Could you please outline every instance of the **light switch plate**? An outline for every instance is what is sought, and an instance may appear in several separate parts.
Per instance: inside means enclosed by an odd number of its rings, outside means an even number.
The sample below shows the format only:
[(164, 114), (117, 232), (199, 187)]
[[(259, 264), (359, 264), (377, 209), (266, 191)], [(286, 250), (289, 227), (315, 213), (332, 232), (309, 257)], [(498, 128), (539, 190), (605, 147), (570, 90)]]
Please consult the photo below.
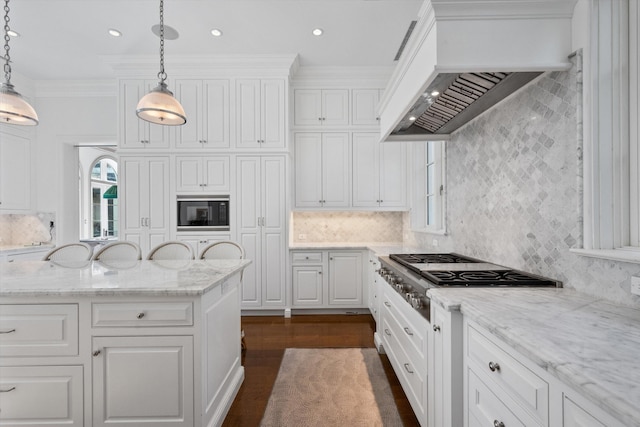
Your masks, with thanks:
[(635, 276), (631, 276), (631, 293), (640, 296), (640, 277)]

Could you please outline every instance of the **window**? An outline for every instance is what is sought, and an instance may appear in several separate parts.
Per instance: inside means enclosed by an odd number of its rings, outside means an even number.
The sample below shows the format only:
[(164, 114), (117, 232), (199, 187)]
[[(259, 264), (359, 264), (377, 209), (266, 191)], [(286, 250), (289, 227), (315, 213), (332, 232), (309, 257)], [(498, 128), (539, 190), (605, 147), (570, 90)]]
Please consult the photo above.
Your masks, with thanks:
[(420, 231), (441, 234), (445, 234), (445, 143), (441, 141), (429, 141), (427, 142), (415, 142), (413, 146), (412, 182), (414, 186), (412, 194), (411, 227), (414, 231)]
[(114, 159), (106, 158), (102, 158), (95, 162), (91, 169), (91, 221), (92, 219), (91, 233), (92, 237), (107, 237), (118, 236), (117, 197), (117, 164)]
[(637, 171), (640, 166), (640, 138), (638, 126), (640, 119), (639, 59), (640, 39), (640, 10), (637, 2), (625, 0), (615, 1), (608, 0), (591, 3), (589, 28), (591, 32), (584, 86), (589, 96), (585, 97), (584, 136), (584, 237), (583, 248), (574, 251), (583, 255), (632, 262), (640, 262), (640, 179)]

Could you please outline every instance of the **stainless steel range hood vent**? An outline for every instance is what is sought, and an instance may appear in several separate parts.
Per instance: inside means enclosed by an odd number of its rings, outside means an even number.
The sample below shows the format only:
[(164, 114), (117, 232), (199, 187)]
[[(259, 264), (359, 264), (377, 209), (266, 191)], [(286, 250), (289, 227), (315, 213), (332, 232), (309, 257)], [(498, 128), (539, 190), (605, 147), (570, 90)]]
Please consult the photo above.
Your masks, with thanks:
[(447, 135), (511, 94), (542, 73), (538, 72), (520, 72), (516, 73), (500, 72), (483, 72), (479, 73), (440, 73), (392, 132), (394, 136), (428, 134)]
[(451, 0), (424, 0), (415, 26), (388, 84), (379, 106), (381, 141), (434, 140), (447, 140), (450, 134), (525, 85), (545, 71), (563, 71), (570, 68), (568, 57), (571, 53), (571, 23), (576, 0), (475, 0), (471, 1)]

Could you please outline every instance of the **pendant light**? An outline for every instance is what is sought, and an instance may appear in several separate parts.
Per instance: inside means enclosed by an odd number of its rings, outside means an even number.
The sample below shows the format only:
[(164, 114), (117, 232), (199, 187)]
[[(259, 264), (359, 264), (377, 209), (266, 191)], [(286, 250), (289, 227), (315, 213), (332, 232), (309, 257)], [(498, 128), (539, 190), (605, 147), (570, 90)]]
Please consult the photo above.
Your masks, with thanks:
[(10, 81), (11, 75), (10, 54), (9, 39), (10, 41), (9, 12), (9, 0), (5, 0), (4, 13), (4, 48), (5, 52), (4, 57), (5, 62), (4, 67), (5, 82), (0, 85), (0, 122), (18, 125), (28, 125), (32, 126), (38, 124), (38, 117), (32, 106), (16, 91)]
[(138, 117), (149, 122), (164, 125), (182, 125), (186, 123), (186, 118), (184, 110), (180, 103), (173, 97), (173, 93), (168, 90), (165, 82), (167, 75), (164, 70), (164, 34), (163, 11), (163, 0), (160, 0), (160, 27), (159, 31), (160, 39), (160, 70), (158, 74), (159, 84), (147, 94), (140, 99), (136, 109), (136, 113)]

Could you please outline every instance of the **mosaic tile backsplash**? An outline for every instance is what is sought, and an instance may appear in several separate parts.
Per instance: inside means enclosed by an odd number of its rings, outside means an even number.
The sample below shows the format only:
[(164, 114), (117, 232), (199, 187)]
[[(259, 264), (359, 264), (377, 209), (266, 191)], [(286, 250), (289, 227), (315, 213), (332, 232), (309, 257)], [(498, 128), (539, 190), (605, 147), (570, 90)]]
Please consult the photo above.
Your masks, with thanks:
[[(313, 242), (318, 243), (342, 242), (359, 243), (364, 242), (379, 243), (400, 242), (402, 238), (403, 217), (401, 212), (292, 212), (292, 242), (297, 243)], [(306, 239), (300, 239), (300, 234), (306, 235)]]
[(55, 227), (50, 231), (50, 221), (54, 221), (55, 226), (55, 215), (52, 213), (39, 213), (34, 215), (12, 214), (0, 214), (0, 246), (13, 246), (28, 245), (36, 243), (46, 243), (55, 242)]
[(547, 72), (526, 87), (456, 132), (447, 144), (447, 236), (439, 236), (410, 232), (409, 215), (404, 218), (404, 244), (433, 249), (433, 239), (438, 241), (438, 250), (456, 252), (561, 280), (566, 287), (622, 304), (640, 307), (640, 298), (630, 293), (631, 275), (640, 275), (640, 265), (585, 257), (570, 252), (570, 248), (579, 248), (582, 242), (581, 201), (581, 178), (582, 174), (580, 118), (581, 90), (580, 54), (573, 57), (574, 67), (568, 72)]

